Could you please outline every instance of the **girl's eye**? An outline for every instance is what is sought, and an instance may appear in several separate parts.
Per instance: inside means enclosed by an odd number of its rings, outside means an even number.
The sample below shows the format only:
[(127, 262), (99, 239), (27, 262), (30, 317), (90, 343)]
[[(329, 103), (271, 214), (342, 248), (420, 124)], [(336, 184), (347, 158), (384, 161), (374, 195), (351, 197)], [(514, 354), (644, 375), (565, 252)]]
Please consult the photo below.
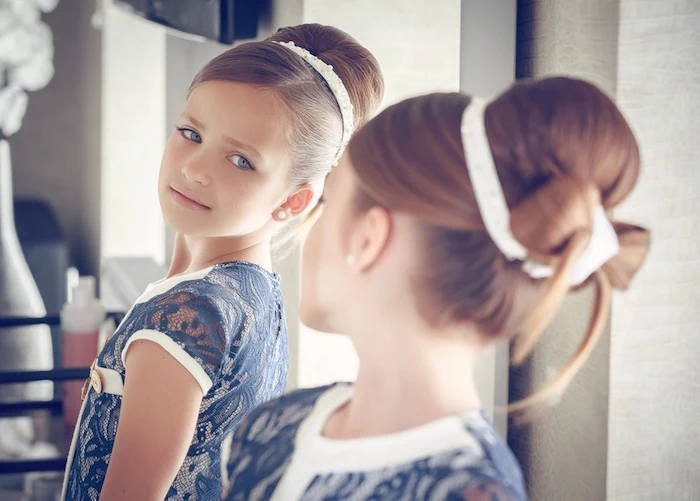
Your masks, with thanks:
[(254, 166), (244, 157), (240, 155), (236, 154), (230, 157), (230, 161), (235, 165), (241, 169), (246, 170), (255, 170)]
[(196, 143), (201, 144), (202, 140), (201, 136), (196, 132), (193, 129), (177, 127), (177, 129), (184, 138), (188, 140)]

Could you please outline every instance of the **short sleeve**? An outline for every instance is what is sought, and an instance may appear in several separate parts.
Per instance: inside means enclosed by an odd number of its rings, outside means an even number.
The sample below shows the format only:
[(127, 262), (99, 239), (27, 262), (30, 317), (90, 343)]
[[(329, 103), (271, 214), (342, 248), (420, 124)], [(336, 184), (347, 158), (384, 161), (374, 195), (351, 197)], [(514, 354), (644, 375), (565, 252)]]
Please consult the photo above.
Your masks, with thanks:
[(233, 333), (227, 332), (227, 324), (219, 306), (213, 298), (194, 294), (190, 290), (167, 295), (153, 302), (151, 309), (144, 314), (142, 325), (135, 329), (122, 350), (121, 358), (123, 363), (131, 343), (138, 340), (149, 340), (158, 344), (180, 363), (194, 377), (205, 395), (220, 377), (223, 364), (227, 357)]

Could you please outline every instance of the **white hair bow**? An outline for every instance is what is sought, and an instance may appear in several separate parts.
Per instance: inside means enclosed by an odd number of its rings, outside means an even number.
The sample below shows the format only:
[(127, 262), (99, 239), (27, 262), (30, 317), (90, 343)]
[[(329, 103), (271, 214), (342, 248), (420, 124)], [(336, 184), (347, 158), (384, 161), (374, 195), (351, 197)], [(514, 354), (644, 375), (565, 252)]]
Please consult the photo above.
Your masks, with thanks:
[[(499, 249), (509, 261), (518, 260), (523, 261), (523, 270), (534, 279), (541, 279), (551, 276), (554, 271), (552, 267), (529, 259), (527, 249), (515, 238), (510, 229), (510, 214), (485, 130), (484, 113), (489, 101), (479, 98), (472, 98), (471, 102), (464, 112), (461, 124), (461, 132), (470, 179), (484, 225), (489, 235)], [(594, 209), (592, 232), (589, 244), (578, 258), (570, 278), (570, 284), (574, 286), (580, 284), (610, 259), (619, 253), (620, 247), (616, 233), (603, 208), (600, 205)]]

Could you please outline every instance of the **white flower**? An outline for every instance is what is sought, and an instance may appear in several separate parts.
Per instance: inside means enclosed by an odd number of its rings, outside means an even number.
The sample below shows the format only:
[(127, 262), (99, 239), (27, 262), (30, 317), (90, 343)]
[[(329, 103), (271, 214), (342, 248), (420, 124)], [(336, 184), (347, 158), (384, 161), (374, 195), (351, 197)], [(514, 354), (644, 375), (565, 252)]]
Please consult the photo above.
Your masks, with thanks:
[(5, 0), (5, 3), (8, 3), (15, 15), (19, 18), (22, 23), (27, 25), (35, 23), (40, 19), (40, 11), (34, 0)]
[(4, 136), (8, 137), (15, 133), (20, 129), (25, 112), (26, 113), (28, 98), (27, 94), (19, 86), (11, 85), (0, 90), (0, 130)]
[(54, 68), (52, 59), (48, 58), (41, 54), (37, 54), (29, 60), (24, 63), (13, 68), (9, 73), (9, 77), (10, 81), (19, 85), (28, 91), (36, 91), (45, 87), (53, 77), (54, 73)]
[(48, 58), (53, 58), (53, 40), (50, 28), (45, 23), (41, 22), (31, 26), (20, 25), (13, 30), (0, 35), (0, 64), (12, 66), (22, 64), (28, 60), (40, 54)]
[(59, 0), (35, 0), (36, 3), (40, 10), (45, 13), (49, 13), (55, 9), (57, 5)]
[(31, 35), (27, 31), (23, 25), (18, 25), (13, 29), (6, 32), (0, 37), (0, 63), (4, 64), (8, 66), (14, 66), (31, 55), (30, 48)]
[(0, 89), (0, 120), (7, 112), (10, 108), (10, 104), (16, 94), (22, 90), (18, 85), (10, 84)]
[(8, 5), (4, 5), (1, 0), (0, 1), (0, 37), (4, 35), (7, 32), (15, 28), (19, 24), (19, 19), (15, 15), (12, 10)]
[(49, 12), (56, 7), (58, 0), (0, 0), (0, 131), (6, 136), (13, 134), (20, 128), (27, 106), (28, 97), (25, 91), (36, 91), (46, 86), (54, 75), (53, 57), (54, 53), (52, 33), (50, 27), (40, 20), (41, 12)]

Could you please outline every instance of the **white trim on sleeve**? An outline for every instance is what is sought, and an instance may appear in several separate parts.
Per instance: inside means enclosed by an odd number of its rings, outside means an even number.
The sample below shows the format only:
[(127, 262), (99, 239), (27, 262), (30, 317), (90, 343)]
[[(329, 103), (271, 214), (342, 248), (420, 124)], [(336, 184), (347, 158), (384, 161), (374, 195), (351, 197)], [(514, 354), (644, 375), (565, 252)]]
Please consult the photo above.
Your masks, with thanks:
[(125, 361), (126, 353), (132, 342), (139, 340), (149, 340), (159, 345), (181, 364), (194, 378), (202, 389), (205, 396), (213, 385), (212, 381), (202, 366), (176, 342), (166, 334), (155, 330), (143, 329), (132, 334), (122, 351), (121, 357), (123, 365), (126, 365)]

